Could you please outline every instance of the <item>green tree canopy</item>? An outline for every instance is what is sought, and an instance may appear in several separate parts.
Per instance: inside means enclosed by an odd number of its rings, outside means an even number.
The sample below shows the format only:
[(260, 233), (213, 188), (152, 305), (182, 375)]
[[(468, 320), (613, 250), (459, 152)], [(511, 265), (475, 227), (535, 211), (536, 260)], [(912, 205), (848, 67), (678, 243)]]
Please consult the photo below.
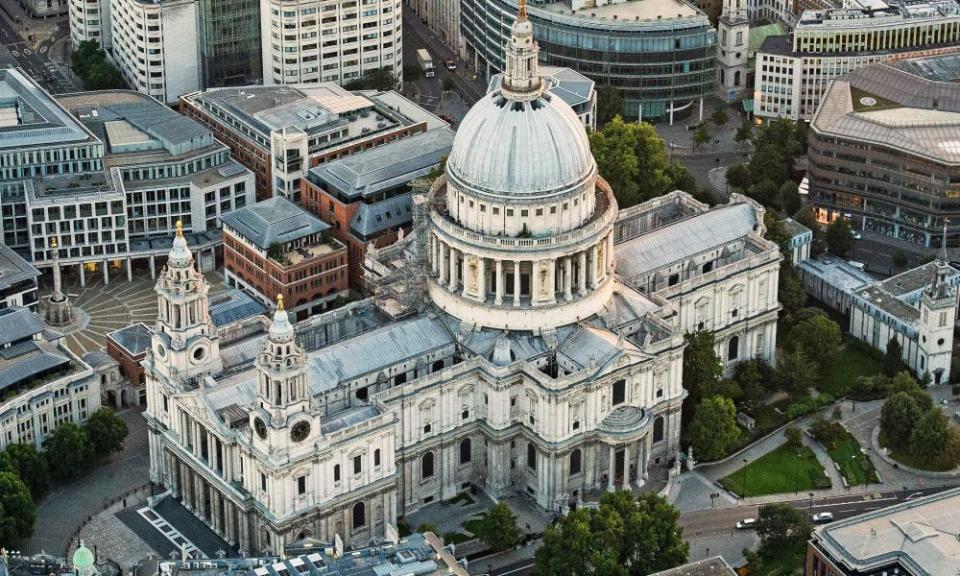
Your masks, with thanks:
[(76, 478), (77, 475), (87, 469), (91, 456), (91, 445), (84, 430), (73, 423), (63, 423), (47, 439), (44, 444), (47, 462), (53, 478), (59, 481), (64, 481)]
[(892, 377), (904, 370), (904, 364), (902, 358), (902, 347), (898, 339), (894, 336), (888, 341), (884, 355), (883, 364), (883, 369), (885, 374)]
[(391, 90), (396, 88), (397, 79), (390, 67), (385, 67), (366, 72), (363, 77), (344, 84), (344, 88), (348, 90)]
[(635, 500), (629, 490), (603, 494), (598, 509), (580, 509), (570, 513), (557, 526), (547, 527), (542, 545), (535, 554), (534, 574), (538, 576), (640, 576), (670, 568), (686, 561), (689, 548), (682, 538), (682, 529), (678, 526), (679, 512), (658, 494), (645, 493)]
[(477, 535), (480, 540), (488, 545), (496, 551), (504, 551), (515, 547), (520, 541), (521, 533), (517, 525), (516, 518), (507, 505), (500, 502), (487, 512), (481, 524), (481, 533)]
[(807, 296), (805, 288), (802, 281), (792, 266), (785, 265), (780, 267), (779, 277), (778, 298), (786, 314), (792, 314), (801, 309), (806, 302)]
[(715, 352), (715, 340), (712, 332), (704, 331), (698, 331), (685, 335), (686, 345), (683, 356), (683, 374), (682, 379), (684, 389), (688, 391), (689, 407), (695, 407), (703, 397), (705, 391), (717, 382), (722, 377), (722, 362)]
[(730, 448), (740, 439), (740, 430), (736, 422), (736, 409), (732, 400), (721, 396), (713, 396), (702, 400), (696, 409), (688, 432), (690, 441), (694, 451), (701, 459), (710, 460), (717, 460), (727, 455)]
[(845, 257), (853, 247), (854, 243), (854, 239), (852, 235), (852, 231), (846, 219), (842, 218), (838, 218), (828, 226), (826, 234), (826, 243), (828, 248), (831, 253), (841, 258)]
[(802, 553), (811, 532), (811, 526), (803, 511), (787, 504), (776, 503), (762, 506), (759, 511), (756, 526), (756, 530), (761, 539), (760, 556), (769, 556), (778, 551), (791, 551), (795, 553)]
[(810, 357), (816, 357), (821, 366), (829, 367), (837, 357), (842, 341), (841, 331), (838, 323), (831, 319), (821, 310), (813, 308), (813, 314), (796, 321), (788, 333), (787, 344), (793, 346), (800, 346)]
[(753, 138), (753, 126), (751, 122), (744, 120), (738, 127), (734, 136), (734, 140), (739, 143), (743, 143), (749, 141)]
[(765, 392), (765, 382), (769, 380), (773, 369), (761, 359), (748, 359), (735, 364), (734, 378), (741, 390), (741, 404), (746, 410), (751, 410), (757, 407), (761, 402)]
[(731, 187), (742, 192), (748, 190), (752, 184), (751, 175), (749, 169), (745, 164), (738, 164), (728, 168), (726, 172), (726, 183)]
[(711, 121), (717, 128), (724, 126), (728, 122), (729, 118), (724, 104), (719, 104), (713, 111), (711, 115)]
[(90, 415), (90, 416), (83, 426), (91, 445), (93, 456), (102, 458), (122, 450), (124, 441), (128, 433), (127, 423), (113, 411), (108, 408), (101, 408)]
[(901, 250), (896, 250), (892, 256), (892, 263), (895, 268), (905, 268), (908, 264), (908, 258), (906, 254)]
[(800, 346), (795, 346), (784, 352), (776, 369), (776, 379), (779, 388), (793, 395), (805, 395), (809, 389), (815, 386), (819, 367)]
[(12, 469), (29, 488), (33, 498), (38, 499), (45, 494), (49, 486), (49, 470), (44, 456), (36, 450), (33, 444), (19, 443), (8, 446), (5, 452), (11, 463)]
[(923, 415), (926, 409), (921, 404), (920, 396), (916, 393), (902, 391), (893, 394), (885, 401), (882, 408), (880, 422), (881, 432), (886, 444), (896, 447), (906, 448), (911, 438), (914, 427)]
[(931, 461), (939, 461), (944, 453), (948, 448), (951, 438), (948, 417), (937, 407), (932, 407), (927, 410), (914, 425), (909, 437), (908, 447), (912, 456), (919, 459)]
[(785, 214), (792, 215), (798, 212), (803, 206), (801, 197), (798, 190), (798, 185), (791, 180), (789, 180), (780, 185), (778, 192), (779, 205)]
[(15, 548), (19, 541), (32, 535), (35, 521), (35, 509), (29, 490), (16, 474), (9, 472), (2, 472), (0, 476), (0, 547), (9, 548)]
[(597, 96), (597, 124), (602, 127), (622, 113), (623, 101), (621, 88), (608, 84), (600, 87)]
[(694, 131), (692, 138), (694, 149), (696, 149), (705, 144), (710, 143), (711, 134), (708, 125), (705, 123), (701, 123)]

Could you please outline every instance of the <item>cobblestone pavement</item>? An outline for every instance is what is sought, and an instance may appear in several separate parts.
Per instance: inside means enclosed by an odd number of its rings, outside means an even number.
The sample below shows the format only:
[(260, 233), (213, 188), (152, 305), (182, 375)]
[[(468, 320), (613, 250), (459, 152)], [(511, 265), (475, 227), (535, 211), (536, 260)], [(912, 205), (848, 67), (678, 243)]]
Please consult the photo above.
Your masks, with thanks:
[[(95, 350), (104, 350), (106, 343), (105, 334), (137, 322), (152, 326), (157, 318), (157, 302), (154, 287), (156, 281), (150, 278), (149, 273), (137, 273), (129, 283), (123, 273), (112, 272), (109, 284), (104, 285), (102, 273), (86, 272), (86, 286), (81, 288), (79, 275), (65, 271), (63, 279), (64, 285), (63, 290), (70, 297), (74, 307), (83, 310), (89, 318), (88, 323), (78, 330), (67, 334), (65, 341), (70, 350), (79, 355)], [(222, 274), (215, 270), (205, 275), (210, 287), (210, 295), (225, 289)], [(53, 288), (48, 274), (41, 288), (41, 296), (44, 300)]]
[[(128, 424), (129, 433), (122, 452), (115, 454), (105, 463), (81, 476), (74, 482), (59, 486), (45, 497), (37, 506), (34, 536), (22, 544), (22, 551), (33, 554), (43, 550), (53, 554), (64, 554), (71, 537), (86, 520), (98, 514), (108, 502), (118, 499), (135, 487), (141, 486), (149, 481), (149, 462), (146, 423), (139, 410), (131, 409), (119, 413)], [(90, 545), (108, 541), (112, 536), (107, 532), (93, 538)]]
[(134, 532), (119, 520), (112, 511), (104, 511), (99, 514), (81, 530), (81, 537), (86, 545), (92, 549), (95, 547), (99, 558), (109, 558), (116, 562), (126, 571), (132, 566), (149, 555), (157, 556), (156, 552)]

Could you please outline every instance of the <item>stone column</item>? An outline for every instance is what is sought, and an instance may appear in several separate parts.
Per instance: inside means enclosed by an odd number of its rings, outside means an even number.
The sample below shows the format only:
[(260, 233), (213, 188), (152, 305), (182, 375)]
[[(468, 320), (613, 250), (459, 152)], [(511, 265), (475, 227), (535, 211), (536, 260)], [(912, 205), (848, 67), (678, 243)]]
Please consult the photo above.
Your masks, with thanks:
[(586, 282), (587, 274), (587, 255), (585, 251), (581, 251), (579, 254), (578, 271), (578, 291), (581, 296), (587, 295), (587, 286)]
[(596, 244), (589, 248), (588, 266), (586, 271), (588, 287), (592, 290), (596, 288), (598, 280), (596, 273), (596, 264), (598, 253)]
[(103, 276), (105, 286), (109, 285), (109, 273), (108, 268), (109, 268), (107, 260), (101, 260), (101, 264)]
[(133, 278), (132, 269), (132, 260), (131, 258), (127, 258), (125, 262), (125, 266), (127, 275), (128, 282), (132, 282), (132, 276)]
[(564, 257), (563, 284), (564, 297), (568, 301), (572, 300), (572, 257)]
[(221, 521), (221, 505), (218, 491), (211, 485), (208, 488), (209, 495), (211, 500), (210, 523), (214, 531), (220, 534), (223, 534), (223, 527)]
[(643, 444), (643, 450), (642, 473), (641, 477), (644, 481), (648, 478), (648, 474), (649, 460), (651, 448), (648, 437), (644, 439)]
[(514, 285), (513, 306), (517, 308), (520, 304), (520, 295), (521, 283), (520, 279), (521, 275), (520, 265), (520, 261), (514, 261)]
[(86, 283), (85, 282), (85, 274), (84, 263), (81, 261), (78, 266), (79, 268), (80, 284), (81, 288), (85, 288)]
[(484, 302), (486, 297), (487, 282), (486, 279), (486, 260), (482, 257), (478, 257), (477, 284), (477, 297), (479, 302)]
[(248, 514), (238, 508), (239, 530), (239, 538), (238, 547), (240, 552), (248, 555), (256, 552), (250, 549), (250, 523)]
[(449, 252), (449, 248), (445, 243), (441, 242), (439, 244), (439, 259), (438, 263), (439, 283), (442, 284), (449, 282), (449, 268), (446, 263)]
[(451, 247), (448, 247), (449, 253), (449, 289), (454, 292), (456, 291), (458, 285), (457, 268), (457, 250)]
[(547, 285), (548, 291), (547, 289), (548, 296), (546, 301), (552, 303), (556, 301), (556, 277), (557, 271), (555, 259), (551, 259), (548, 264)]
[(151, 279), (156, 280), (155, 255), (151, 254), (149, 257), (149, 267), (150, 271)]
[(646, 442), (646, 438), (642, 438), (638, 443), (637, 466), (638, 475), (636, 484), (638, 488), (641, 488), (646, 477), (645, 462)]
[(631, 463), (630, 458), (630, 445), (629, 443), (625, 446), (624, 453), (624, 477), (621, 486), (624, 489), (628, 489), (630, 482), (630, 467)]
[(531, 305), (540, 300), (541, 285), (540, 278), (539, 262), (535, 260), (531, 262)]
[(503, 261), (499, 259), (495, 263), (495, 283), (496, 287), (494, 304), (498, 306), (502, 305), (504, 293), (504, 280)]
[(615, 468), (615, 446), (611, 445), (609, 447), (608, 479), (607, 486), (607, 491), (613, 491), (615, 488), (614, 484)]

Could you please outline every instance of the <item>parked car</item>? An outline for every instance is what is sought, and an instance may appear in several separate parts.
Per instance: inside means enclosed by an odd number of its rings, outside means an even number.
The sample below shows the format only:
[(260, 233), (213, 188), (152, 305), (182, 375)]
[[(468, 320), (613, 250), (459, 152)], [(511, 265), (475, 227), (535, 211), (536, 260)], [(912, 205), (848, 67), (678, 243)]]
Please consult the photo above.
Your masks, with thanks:
[(813, 514), (812, 519), (813, 523), (821, 523), (830, 522), (834, 520), (834, 515), (830, 512), (821, 512)]
[(861, 234), (858, 232), (854, 230), (851, 230), (850, 233), (852, 237), (856, 240), (860, 240), (861, 238)]
[(756, 519), (752, 518), (746, 518), (741, 520), (736, 523), (736, 529), (753, 529), (756, 523)]
[(457, 67), (456, 61), (452, 59), (449, 59), (445, 61), (445, 65), (448, 71), (454, 71), (458, 68)]

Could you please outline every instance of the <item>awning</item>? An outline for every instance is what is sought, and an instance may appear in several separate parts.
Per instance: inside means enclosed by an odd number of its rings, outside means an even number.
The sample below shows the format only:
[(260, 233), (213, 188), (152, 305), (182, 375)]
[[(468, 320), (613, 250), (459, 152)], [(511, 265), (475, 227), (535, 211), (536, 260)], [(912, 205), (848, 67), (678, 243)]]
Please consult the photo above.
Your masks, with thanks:
[(754, 99), (744, 99), (741, 101), (741, 105), (744, 112), (753, 114), (754, 110)]

